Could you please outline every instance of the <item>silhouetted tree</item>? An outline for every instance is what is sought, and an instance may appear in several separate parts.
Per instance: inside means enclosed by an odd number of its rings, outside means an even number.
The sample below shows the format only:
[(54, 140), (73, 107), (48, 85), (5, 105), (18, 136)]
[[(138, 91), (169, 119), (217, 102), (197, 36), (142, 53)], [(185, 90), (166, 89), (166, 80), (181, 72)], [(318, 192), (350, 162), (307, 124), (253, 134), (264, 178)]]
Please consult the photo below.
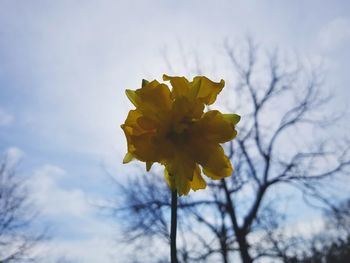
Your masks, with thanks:
[[(281, 243), (281, 236), (275, 235), (282, 221), (289, 216), (288, 211), (284, 211), (280, 208), (287, 205), (286, 198), (297, 193), (301, 193), (306, 204), (332, 206), (332, 200), (329, 196), (328, 186), (337, 187), (337, 178), (349, 175), (350, 160), (349, 151), (349, 143), (337, 134), (337, 140), (333, 136), (326, 136), (333, 124), (339, 119), (330, 109), (331, 97), (324, 93), (322, 75), (318, 67), (308, 67), (296, 59), (284, 60), (277, 51), (263, 53), (249, 38), (243, 48), (225, 42), (225, 56), (231, 64), (226, 90), (232, 92), (225, 95), (229, 98), (227, 105), (228, 112), (233, 112), (243, 115), (238, 127), (239, 135), (235, 141), (224, 146), (235, 167), (234, 175), (220, 181), (210, 182), (207, 190), (179, 199), (179, 259), (183, 262), (207, 261), (211, 257), (220, 257), (223, 262), (230, 262), (237, 251), (243, 263), (248, 263), (268, 257), (285, 261), (287, 250), (298, 240), (287, 238), (285, 243)], [(170, 193), (164, 182), (149, 175), (143, 175), (123, 185), (121, 195), (123, 207), (115, 207), (116, 215), (123, 217), (129, 240), (143, 240), (150, 237), (160, 237), (168, 243), (169, 225)], [(195, 69), (200, 69), (196, 63)]]
[(344, 202), (342, 202), (337, 206), (333, 206), (332, 208), (325, 212), (325, 223), (323, 228), (319, 233), (315, 234), (303, 249), (303, 253), (287, 258), (284, 262), (292, 263), (296, 262), (303, 263), (316, 263), (320, 262), (333, 263), (345, 263), (350, 262), (350, 201), (349, 199)]
[(25, 260), (32, 259), (31, 254), (32, 250), (39, 240), (43, 239), (43, 233), (34, 232), (30, 227), (37, 213), (34, 207), (30, 202), (28, 193), (23, 180), (16, 176), (16, 171), (14, 165), (12, 165), (7, 157), (3, 157), (0, 161), (0, 263), (15, 262), (24, 262)]

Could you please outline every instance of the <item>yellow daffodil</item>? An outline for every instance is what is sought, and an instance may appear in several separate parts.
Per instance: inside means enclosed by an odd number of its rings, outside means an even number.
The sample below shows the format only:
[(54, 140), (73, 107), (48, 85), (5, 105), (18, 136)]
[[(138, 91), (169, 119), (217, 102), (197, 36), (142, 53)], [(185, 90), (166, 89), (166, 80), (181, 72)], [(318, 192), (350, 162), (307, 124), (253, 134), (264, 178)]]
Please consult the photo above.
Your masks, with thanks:
[(205, 175), (215, 180), (230, 176), (233, 170), (231, 163), (220, 144), (231, 140), (238, 134), (234, 127), (240, 121), (240, 116), (235, 114), (223, 114), (216, 110), (204, 111), (205, 105), (210, 105), (215, 102), (217, 96), (223, 88), (225, 83), (222, 79), (219, 83), (214, 82), (203, 76), (197, 76), (191, 82), (183, 77), (172, 77), (164, 75), (162, 80), (171, 82), (172, 90), (166, 85), (155, 80), (149, 82), (143, 79), (142, 88), (135, 90), (126, 90), (126, 94), (137, 109), (130, 110), (125, 123), (121, 125), (127, 139), (128, 152), (122, 162), (127, 163), (135, 158), (146, 163), (147, 172), (151, 167), (153, 163), (157, 162), (165, 166), (165, 178), (170, 188), (178, 191), (179, 195), (187, 195), (190, 189), (195, 190), (206, 188), (206, 183), (201, 174), (201, 169)]

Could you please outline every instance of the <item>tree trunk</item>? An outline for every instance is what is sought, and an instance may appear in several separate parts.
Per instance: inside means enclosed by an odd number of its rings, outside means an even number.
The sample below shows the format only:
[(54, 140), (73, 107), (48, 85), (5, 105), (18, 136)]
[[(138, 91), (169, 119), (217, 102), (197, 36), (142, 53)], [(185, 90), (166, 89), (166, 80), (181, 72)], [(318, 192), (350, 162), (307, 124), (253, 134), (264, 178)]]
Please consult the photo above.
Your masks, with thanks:
[(238, 225), (234, 208), (232, 200), (229, 192), (227, 187), (225, 179), (222, 179), (221, 182), (224, 189), (225, 194), (227, 203), (227, 207), (230, 218), (231, 219), (235, 235), (237, 239), (239, 246), (241, 258), (243, 263), (252, 263), (253, 261), (249, 253), (248, 247), (248, 243), (246, 239), (247, 232)]
[(222, 251), (221, 251), (223, 263), (229, 263), (228, 254), (227, 246), (226, 243), (226, 239), (225, 241), (221, 241), (221, 247)]
[(237, 240), (239, 245), (240, 253), (241, 258), (243, 263), (252, 263), (253, 261), (249, 253), (248, 247), (249, 248), (246, 238), (246, 236), (245, 234), (241, 232), (242, 233), (236, 233)]

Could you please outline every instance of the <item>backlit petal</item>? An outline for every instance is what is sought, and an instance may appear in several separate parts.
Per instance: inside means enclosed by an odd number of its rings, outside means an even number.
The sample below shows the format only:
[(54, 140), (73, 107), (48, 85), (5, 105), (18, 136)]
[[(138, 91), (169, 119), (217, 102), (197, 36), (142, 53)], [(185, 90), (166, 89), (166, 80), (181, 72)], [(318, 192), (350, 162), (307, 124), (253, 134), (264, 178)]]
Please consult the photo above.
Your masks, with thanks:
[(172, 105), (171, 93), (167, 85), (163, 84), (159, 84), (159, 82), (155, 80), (146, 84), (142, 88), (135, 91), (131, 90), (126, 90), (126, 93), (129, 99), (136, 107), (139, 110), (146, 116), (150, 118), (160, 119), (164, 119), (164, 114), (170, 110)]
[(175, 177), (174, 178), (175, 185), (177, 192), (178, 190), (179, 195), (187, 195), (191, 188), (191, 182), (193, 179), (196, 166), (194, 160), (191, 159), (186, 156), (186, 153), (180, 153), (180, 152), (176, 155), (175, 155), (173, 159), (168, 161), (167, 165), (166, 163), (166, 168), (171, 179), (171, 176)]
[(137, 98), (136, 91), (127, 89), (126, 90), (125, 92), (128, 98), (134, 105), (135, 106), (137, 106)]
[(124, 124), (121, 125), (122, 129), (123, 129), (127, 136), (134, 135), (140, 135), (146, 133), (147, 131), (140, 126), (138, 122), (138, 120), (141, 116), (142, 118), (142, 113), (138, 110), (130, 110), (128, 114), (127, 118)]
[(231, 175), (233, 170), (231, 163), (227, 156), (226, 157), (223, 150), (220, 145), (198, 145), (193, 151), (197, 162), (202, 166), (204, 174), (212, 179), (217, 180)]
[(203, 76), (199, 76), (194, 78), (190, 85), (191, 87), (191, 96), (200, 100), (204, 103), (208, 105), (209, 105), (215, 102), (217, 96), (221, 91), (223, 88), (225, 84), (224, 79), (219, 82), (214, 82), (207, 78)]
[(172, 97), (175, 98), (184, 97), (188, 96), (189, 90), (189, 81), (184, 77), (172, 77), (164, 74), (163, 76), (163, 80), (166, 81), (170, 81), (171, 84), (173, 88), (172, 89)]
[(142, 87), (144, 87), (150, 83), (148, 80), (144, 79), (142, 81)]
[(237, 133), (233, 124), (230, 119), (225, 118), (225, 116), (218, 111), (214, 110), (205, 113), (202, 118), (195, 123), (190, 129), (191, 137), (199, 143), (223, 143), (233, 139)]
[[(125, 123), (121, 126), (124, 132), (127, 139), (128, 151), (132, 156), (142, 161), (159, 161), (163, 152), (161, 151), (164, 147), (160, 144), (156, 143), (157, 138), (155, 130), (147, 130), (140, 126), (138, 119), (143, 117), (142, 113), (138, 110), (130, 110)], [(130, 159), (129, 156), (124, 160), (127, 161)]]
[(200, 118), (203, 114), (204, 108), (204, 104), (198, 101), (191, 101), (187, 98), (185, 97), (181, 97), (177, 99), (176, 99), (173, 104), (172, 115), (172, 121), (183, 121), (184, 119), (191, 120), (194, 118), (196, 119)]
[(157, 128), (158, 124), (158, 123), (151, 118), (143, 116), (141, 116), (136, 120), (137, 122), (137, 123), (142, 129), (147, 130), (152, 130)]
[(146, 162), (146, 170), (147, 172), (150, 171), (151, 168), (154, 162)]
[(191, 189), (195, 191), (201, 189), (205, 189), (207, 185), (205, 181), (201, 175), (201, 171), (199, 166), (197, 164), (195, 169), (193, 178), (190, 184), (191, 185)]
[(129, 152), (128, 151), (123, 160), (123, 164), (128, 163), (134, 159), (134, 156)]
[(223, 117), (230, 122), (231, 122), (232, 125), (237, 125), (241, 118), (240, 115), (234, 114), (223, 114)]
[(146, 133), (139, 136), (130, 136), (130, 143), (133, 147), (129, 150), (132, 150), (132, 154), (140, 160), (146, 162), (153, 162), (160, 161), (162, 158), (162, 154), (160, 150), (155, 142), (155, 135), (152, 133)]

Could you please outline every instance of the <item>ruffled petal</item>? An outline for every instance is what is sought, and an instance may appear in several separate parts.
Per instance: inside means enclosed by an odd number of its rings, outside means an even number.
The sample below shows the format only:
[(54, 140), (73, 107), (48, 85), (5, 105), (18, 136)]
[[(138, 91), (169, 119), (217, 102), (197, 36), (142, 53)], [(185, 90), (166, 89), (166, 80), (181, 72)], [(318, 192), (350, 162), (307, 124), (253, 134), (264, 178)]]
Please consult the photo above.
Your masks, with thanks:
[(184, 77), (172, 77), (164, 74), (163, 76), (163, 80), (166, 81), (170, 81), (171, 84), (173, 88), (172, 89), (172, 97), (173, 99), (181, 97), (187, 97), (189, 92), (189, 81)]
[(195, 169), (193, 178), (190, 184), (192, 190), (196, 191), (197, 190), (201, 189), (205, 189), (207, 185), (201, 174), (201, 170), (199, 166), (197, 164)]
[(168, 161), (166, 165), (166, 168), (171, 187), (175, 187), (179, 195), (187, 195), (191, 188), (191, 182), (193, 179), (196, 166), (195, 161), (190, 158), (186, 158), (186, 153), (179, 152), (174, 158)]
[(223, 117), (233, 125), (237, 125), (241, 118), (241, 116), (237, 114), (223, 114)]
[(193, 101), (187, 100), (189, 99), (185, 97), (181, 97), (177, 99), (176, 99), (173, 104), (173, 108), (171, 113), (172, 115), (172, 121), (174, 122), (176, 121), (181, 122), (185, 120), (190, 121), (192, 121), (192, 119), (199, 119), (203, 114), (204, 108), (204, 104), (198, 101)]
[(162, 157), (157, 146), (154, 142), (154, 135), (149, 133), (148, 134), (144, 134), (139, 136), (130, 136), (130, 143), (132, 147), (129, 147), (129, 151), (131, 150), (133, 155), (138, 159), (142, 161), (149, 162), (151, 162), (160, 161)]
[(146, 162), (146, 170), (147, 172), (150, 171), (151, 168), (154, 162)]
[(148, 80), (144, 79), (142, 79), (142, 87), (144, 87), (150, 83)]
[(121, 127), (124, 131), (126, 135), (126, 136), (135, 135), (140, 135), (148, 132), (144, 129), (139, 125), (138, 120), (138, 119), (143, 116), (141, 111), (137, 110), (130, 110), (124, 124), (121, 125)]
[(123, 159), (123, 164), (125, 164), (131, 162), (134, 158), (135, 157), (131, 154), (133, 153), (128, 152), (127, 153)]
[(195, 100), (199, 100), (203, 103), (209, 105), (215, 102), (217, 96), (223, 88), (225, 84), (224, 79), (219, 82), (214, 82), (207, 78), (203, 76), (198, 76), (194, 78), (192, 82), (190, 82), (184, 77), (173, 77), (163, 74), (163, 80), (170, 81), (173, 88), (172, 91), (172, 98), (186, 97), (192, 101)]
[(126, 90), (126, 94), (130, 101), (135, 105), (137, 109), (143, 113), (143, 115), (153, 119), (157, 119), (164, 120), (166, 113), (170, 111), (172, 104), (171, 93), (167, 85), (158, 83), (160, 82), (155, 80), (147, 83), (145, 82), (143, 87), (135, 91), (131, 90)]
[(229, 176), (232, 174), (233, 170), (230, 160), (227, 156), (225, 156), (223, 148), (219, 145), (208, 145), (202, 144), (204, 145), (199, 145), (193, 149), (193, 154), (196, 161), (198, 163), (202, 166), (204, 174), (212, 179), (216, 180), (224, 178)]
[(204, 103), (208, 105), (210, 105), (214, 103), (218, 94), (220, 93), (223, 88), (225, 84), (224, 79), (219, 82), (214, 82), (207, 78), (203, 76), (196, 76), (190, 84), (191, 88), (190, 89), (190, 96), (194, 98), (196, 98), (200, 100)]
[(143, 129), (148, 131), (151, 130), (157, 129), (159, 123), (153, 120), (152, 118), (144, 116), (141, 116), (136, 120), (138, 125)]
[(127, 156), (124, 158), (124, 162), (128, 162), (131, 160), (131, 156), (136, 158), (142, 161), (147, 161), (152, 162), (159, 161), (164, 153), (162, 150), (164, 149), (164, 145), (156, 143), (158, 138), (157, 139), (157, 134), (155, 129), (144, 129), (140, 124), (139, 118), (143, 118), (142, 113), (138, 110), (130, 110), (126, 122), (120, 126), (124, 132), (127, 140), (128, 152)]
[(231, 140), (237, 135), (237, 131), (236, 131), (232, 121), (216, 110), (212, 110), (205, 113), (202, 118), (195, 122), (189, 131), (191, 138), (199, 143), (203, 144), (212, 143), (223, 143)]

